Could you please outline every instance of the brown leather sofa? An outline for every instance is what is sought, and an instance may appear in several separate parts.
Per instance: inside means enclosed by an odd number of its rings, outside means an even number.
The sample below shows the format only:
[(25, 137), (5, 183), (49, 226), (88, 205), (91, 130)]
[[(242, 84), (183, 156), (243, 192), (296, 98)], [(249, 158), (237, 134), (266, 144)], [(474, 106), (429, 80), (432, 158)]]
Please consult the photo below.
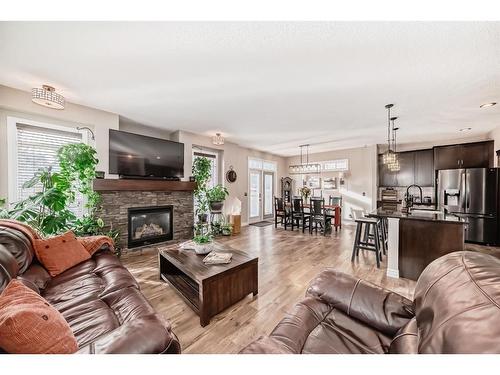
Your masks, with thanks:
[(471, 252), (455, 252), (437, 259), (426, 268), (417, 281), (414, 302), (399, 295), (357, 278), (327, 268), (312, 281), (306, 293), (306, 298), (297, 304), (292, 311), (278, 325), (268, 337), (262, 337), (245, 348), (241, 353), (284, 353), (289, 354), (302, 353), (375, 354), (398, 353), (414, 354), (423, 353), (500, 353), (500, 260), (490, 255)]
[(48, 273), (36, 260), (30, 241), (19, 231), (9, 228), (0, 227), (0, 293), (12, 278), (17, 278), (41, 295), (60, 312), (69, 324), (77, 340), (79, 347), (79, 353), (95, 354), (114, 353), (180, 353), (180, 345), (168, 322), (155, 313), (152, 307), (140, 291), (136, 281), (127, 269), (123, 267), (117, 257), (106, 249), (101, 249), (90, 259), (70, 269), (55, 277), (51, 277)]

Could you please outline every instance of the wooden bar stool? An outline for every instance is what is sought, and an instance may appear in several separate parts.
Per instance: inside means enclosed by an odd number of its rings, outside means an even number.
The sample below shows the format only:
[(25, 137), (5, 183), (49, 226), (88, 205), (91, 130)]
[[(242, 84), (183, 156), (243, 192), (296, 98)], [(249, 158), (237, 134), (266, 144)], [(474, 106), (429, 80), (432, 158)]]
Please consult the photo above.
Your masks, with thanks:
[[(374, 251), (376, 255), (377, 268), (380, 268), (380, 263), (382, 256), (380, 244), (381, 244), (382, 240), (381, 234), (379, 230), (380, 226), (380, 220), (374, 218), (370, 218), (362, 217), (363, 218), (358, 218), (354, 221), (358, 224), (357, 225), (351, 260), (353, 262), (355, 258), (359, 256), (359, 249), (365, 250)], [(370, 233), (373, 233), (373, 241), (370, 241)], [(363, 240), (361, 237), (364, 231)]]

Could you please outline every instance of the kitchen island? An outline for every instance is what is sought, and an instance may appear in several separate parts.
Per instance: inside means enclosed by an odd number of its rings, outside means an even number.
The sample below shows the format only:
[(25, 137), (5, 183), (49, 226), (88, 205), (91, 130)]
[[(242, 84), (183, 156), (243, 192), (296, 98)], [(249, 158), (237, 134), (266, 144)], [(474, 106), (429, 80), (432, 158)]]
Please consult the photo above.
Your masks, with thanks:
[(454, 215), (431, 210), (418, 210), (406, 212), (398, 205), (396, 209), (382, 206), (368, 215), (370, 217), (388, 219), (387, 276), (397, 278), (401, 277), (416, 280), (428, 264), (439, 257), (452, 252), (464, 250), (465, 226), (464, 219)]

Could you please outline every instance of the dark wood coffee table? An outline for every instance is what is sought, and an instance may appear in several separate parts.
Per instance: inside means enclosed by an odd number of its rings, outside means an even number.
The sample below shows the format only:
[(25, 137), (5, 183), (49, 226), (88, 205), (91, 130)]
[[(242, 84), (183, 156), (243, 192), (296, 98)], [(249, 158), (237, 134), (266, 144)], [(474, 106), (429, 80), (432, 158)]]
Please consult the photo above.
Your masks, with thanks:
[(226, 245), (216, 244), (216, 251), (233, 253), (231, 263), (218, 265), (207, 265), (202, 262), (205, 255), (198, 255), (192, 250), (182, 250), (178, 244), (160, 248), (158, 253), (160, 278), (167, 282), (176, 289), (189, 306), (199, 315), (201, 327), (210, 323), (210, 318), (227, 308), (251, 293), (255, 296), (258, 292), (258, 257), (252, 257), (241, 251), (232, 248)]

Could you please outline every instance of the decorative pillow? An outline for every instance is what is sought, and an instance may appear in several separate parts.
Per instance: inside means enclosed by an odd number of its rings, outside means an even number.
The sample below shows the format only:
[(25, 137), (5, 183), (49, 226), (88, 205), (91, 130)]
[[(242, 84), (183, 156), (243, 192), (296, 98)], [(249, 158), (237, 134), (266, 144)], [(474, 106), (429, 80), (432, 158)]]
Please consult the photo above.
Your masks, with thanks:
[(18, 280), (12, 280), (0, 296), (0, 347), (8, 353), (23, 354), (64, 354), (75, 353), (78, 349), (77, 341), (68, 324), (60, 313), (42, 297)]
[(73, 232), (70, 231), (65, 234), (46, 239), (38, 239), (34, 240), (35, 253), (39, 261), (47, 270), (52, 277), (56, 276), (68, 269), (92, 257), (82, 244), (78, 241)]

